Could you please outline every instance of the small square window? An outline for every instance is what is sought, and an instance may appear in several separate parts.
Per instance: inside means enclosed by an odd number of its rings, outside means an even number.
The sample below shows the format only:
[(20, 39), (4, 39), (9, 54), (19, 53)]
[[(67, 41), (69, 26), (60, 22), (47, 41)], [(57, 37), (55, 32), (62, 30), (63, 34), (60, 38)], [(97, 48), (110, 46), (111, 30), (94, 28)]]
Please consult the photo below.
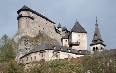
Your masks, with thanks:
[(34, 56), (34, 59), (36, 59), (36, 56)]
[(32, 61), (32, 56), (31, 59)]

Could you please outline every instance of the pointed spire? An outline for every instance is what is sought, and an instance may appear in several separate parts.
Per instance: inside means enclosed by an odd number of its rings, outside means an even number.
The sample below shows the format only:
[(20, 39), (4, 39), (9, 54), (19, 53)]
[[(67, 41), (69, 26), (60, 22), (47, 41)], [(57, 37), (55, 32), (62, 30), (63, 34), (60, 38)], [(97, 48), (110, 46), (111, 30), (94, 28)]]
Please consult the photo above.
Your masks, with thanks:
[(63, 27), (62, 30), (63, 31), (67, 30), (67, 28), (65, 27)]
[(94, 25), (98, 26), (97, 19), (97, 15), (96, 17), (96, 24)]
[(96, 17), (96, 25), (97, 23), (97, 15)]
[(76, 23), (74, 24), (79, 24), (78, 19), (76, 19)]
[(106, 45), (104, 44), (103, 43), (103, 42), (99, 29), (97, 21), (97, 17), (96, 16), (96, 21), (94, 34), (92, 42), (93, 43), (89, 45), (91, 45), (100, 43), (101, 44)]
[(61, 28), (61, 24), (59, 23), (57, 27), (57, 28)]

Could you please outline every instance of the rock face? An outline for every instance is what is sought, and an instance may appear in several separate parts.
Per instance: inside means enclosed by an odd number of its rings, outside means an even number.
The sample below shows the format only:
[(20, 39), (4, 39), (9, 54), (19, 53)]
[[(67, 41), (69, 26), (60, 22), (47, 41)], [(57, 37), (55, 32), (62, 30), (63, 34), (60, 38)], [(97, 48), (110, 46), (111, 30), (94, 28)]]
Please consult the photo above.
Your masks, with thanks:
[(39, 33), (36, 37), (33, 38), (28, 36), (24, 36), (19, 39), (17, 43), (18, 44), (17, 57), (18, 58), (24, 55), (30, 51), (32, 49), (37, 46), (41, 44), (59, 44), (56, 40), (52, 39), (47, 35), (43, 33)]
[(18, 21), (18, 31), (14, 38), (15, 43), (18, 45), (18, 51), (17, 49), (18, 55), (17, 54), (18, 58), (23, 55), (37, 45), (42, 44), (48, 43), (49, 44), (55, 44), (59, 45), (57, 44), (61, 45), (61, 42), (62, 34), (60, 34), (57, 32), (58, 30), (57, 28), (56, 30), (55, 23), (46, 17), (29, 8), (25, 6), (22, 7), (22, 8), (17, 11), (18, 15), (17, 19)]

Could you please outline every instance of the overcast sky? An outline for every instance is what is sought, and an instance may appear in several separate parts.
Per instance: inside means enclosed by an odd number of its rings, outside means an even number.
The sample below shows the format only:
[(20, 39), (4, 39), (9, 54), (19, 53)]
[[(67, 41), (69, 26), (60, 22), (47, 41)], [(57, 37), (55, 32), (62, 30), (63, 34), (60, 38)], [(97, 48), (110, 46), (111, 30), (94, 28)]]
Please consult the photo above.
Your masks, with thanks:
[(98, 22), (101, 34), (105, 44), (107, 45), (106, 48), (116, 48), (116, 32), (115, 34), (116, 28), (116, 0), (1, 0), (0, 3), (0, 37), (5, 34), (6, 34), (12, 38), (16, 33), (18, 29), (17, 16), (17, 10), (21, 8), (24, 4), (25, 5), (38, 12), (43, 15), (47, 17), (56, 23), (56, 27), (58, 23), (62, 23), (61, 24), (69, 29), (71, 29), (75, 23), (77, 18), (80, 23), (85, 29), (88, 33), (87, 32), (88, 40), (88, 47), (91, 42), (93, 37), (93, 35), (95, 28), (95, 23), (96, 15), (98, 18)]

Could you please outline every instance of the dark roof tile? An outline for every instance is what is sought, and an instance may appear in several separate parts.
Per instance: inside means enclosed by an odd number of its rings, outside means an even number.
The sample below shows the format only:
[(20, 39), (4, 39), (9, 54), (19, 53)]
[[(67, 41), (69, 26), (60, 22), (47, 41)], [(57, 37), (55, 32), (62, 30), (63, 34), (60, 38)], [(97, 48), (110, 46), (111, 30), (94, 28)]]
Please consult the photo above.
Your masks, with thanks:
[(78, 21), (77, 20), (75, 24), (71, 30), (72, 32), (83, 33), (87, 33), (83, 27), (82, 27)]
[(54, 24), (56, 23), (52, 21), (46, 17), (35, 11), (28, 7), (24, 5), (22, 8), (17, 11), (18, 15), (21, 11), (29, 11), (36, 14), (37, 15), (45, 19)]

